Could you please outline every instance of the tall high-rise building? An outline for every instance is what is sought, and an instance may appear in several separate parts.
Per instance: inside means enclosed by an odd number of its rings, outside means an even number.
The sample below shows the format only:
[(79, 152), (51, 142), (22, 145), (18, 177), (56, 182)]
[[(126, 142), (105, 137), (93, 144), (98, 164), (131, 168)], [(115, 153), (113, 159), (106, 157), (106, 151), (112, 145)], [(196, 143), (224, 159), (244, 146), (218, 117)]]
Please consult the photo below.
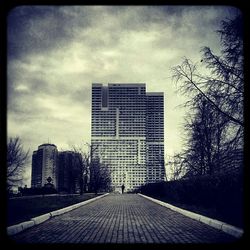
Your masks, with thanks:
[(161, 181), (165, 178), (164, 155), (164, 96), (162, 92), (147, 92), (146, 95), (147, 104), (146, 119), (146, 125), (147, 129), (146, 133), (147, 155), (146, 161), (147, 163), (147, 183), (153, 183), (157, 181)]
[(33, 152), (32, 159), (32, 174), (31, 187), (43, 187), (47, 182), (47, 177), (51, 177), (52, 181), (50, 182), (55, 186), (53, 187), (57, 188), (57, 158), (58, 150), (57, 152), (57, 147), (53, 144), (46, 143), (48, 144), (43, 144), (38, 147), (38, 150)]
[(164, 139), (163, 127), (163, 93), (146, 93), (146, 84), (125, 84), (111, 83), (106, 86), (102, 84), (94, 83), (92, 86), (92, 111), (91, 140), (93, 151), (93, 157), (99, 157), (102, 162), (107, 163), (111, 171), (112, 183), (113, 188), (120, 190), (123, 183), (127, 191), (133, 190), (146, 183), (160, 181), (164, 180), (165, 173), (164, 168), (164, 147), (163, 143)]

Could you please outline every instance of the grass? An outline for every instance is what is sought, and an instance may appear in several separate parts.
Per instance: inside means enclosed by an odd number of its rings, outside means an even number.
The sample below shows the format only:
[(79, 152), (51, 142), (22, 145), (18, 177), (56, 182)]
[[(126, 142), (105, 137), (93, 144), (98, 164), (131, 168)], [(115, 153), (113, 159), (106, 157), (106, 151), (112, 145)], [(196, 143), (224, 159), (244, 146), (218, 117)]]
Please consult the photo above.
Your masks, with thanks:
[(95, 195), (94, 193), (86, 193), (82, 195), (59, 195), (49, 196), (29, 197), (23, 197), (19, 198), (9, 199), (7, 203), (7, 226), (15, 225), (16, 224), (29, 220), (34, 217), (50, 212), (84, 201), (96, 197), (102, 194)]

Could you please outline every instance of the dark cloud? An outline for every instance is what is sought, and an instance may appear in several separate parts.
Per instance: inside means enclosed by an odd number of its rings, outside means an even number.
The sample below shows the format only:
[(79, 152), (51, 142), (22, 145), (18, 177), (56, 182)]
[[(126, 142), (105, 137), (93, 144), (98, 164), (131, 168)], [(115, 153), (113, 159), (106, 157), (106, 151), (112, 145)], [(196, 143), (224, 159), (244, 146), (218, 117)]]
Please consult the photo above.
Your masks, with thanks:
[[(66, 44), (74, 39), (74, 28), (80, 26), (83, 28), (89, 25), (88, 18), (84, 18), (84, 22), (80, 21), (76, 21), (80, 19), (71, 14), (72, 10), (67, 11), (67, 7), (47, 6), (22, 6), (14, 9), (9, 13), (8, 20), (8, 54), (9, 58), (19, 58), (31, 53), (41, 53), (53, 49), (60, 49)], [(85, 17), (87, 15), (83, 9), (81, 9), (81, 15)]]
[[(136, 31), (149, 31), (156, 28), (164, 30), (169, 27), (174, 31), (181, 34), (185, 29), (190, 32), (196, 32), (194, 34), (202, 37), (207, 34), (206, 27), (210, 25), (216, 26), (224, 16), (235, 13), (235, 8), (229, 8), (225, 12), (225, 7), (221, 6), (161, 6), (91, 6), (82, 7), (76, 6), (58, 6), (23, 6), (13, 9), (10, 13), (8, 19), (8, 53), (9, 57), (19, 58), (31, 53), (42, 53), (46, 51), (63, 49), (69, 43), (80, 37), (81, 42), (93, 48), (99, 49), (118, 45), (122, 39), (121, 34), (125, 36), (127, 32)], [(220, 14), (209, 19), (209, 14), (219, 12)], [(98, 32), (99, 27), (103, 32)]]

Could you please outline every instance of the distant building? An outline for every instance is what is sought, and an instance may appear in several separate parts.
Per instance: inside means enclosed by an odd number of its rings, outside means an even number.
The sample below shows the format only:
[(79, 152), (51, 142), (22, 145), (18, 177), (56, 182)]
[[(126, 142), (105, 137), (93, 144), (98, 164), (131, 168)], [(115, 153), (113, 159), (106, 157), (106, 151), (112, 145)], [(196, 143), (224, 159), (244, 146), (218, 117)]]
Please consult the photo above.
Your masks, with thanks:
[(81, 180), (80, 182), (81, 174), (81, 167), (79, 161), (81, 157), (81, 155), (72, 151), (64, 151), (58, 153), (58, 191), (60, 192), (73, 193), (80, 193), (80, 186)]
[(102, 162), (107, 163), (111, 171), (113, 189), (121, 191), (123, 183), (126, 191), (130, 191), (139, 187), (144, 184), (151, 182), (163, 181), (165, 176), (164, 159), (164, 126), (163, 93), (146, 93), (146, 84), (125, 84), (111, 83), (106, 86), (99, 84), (92, 84), (92, 122), (91, 141), (93, 150), (93, 157), (98, 157)]
[[(80, 193), (81, 177), (82, 174), (80, 164), (81, 159), (81, 155), (72, 151), (68, 151), (58, 152), (57, 147), (53, 144), (43, 144), (38, 147), (38, 150), (34, 151), (32, 157), (32, 169), (31, 188), (40, 188), (48, 185), (48, 178), (51, 177), (51, 182), (49, 185), (53, 184), (53, 185), (58, 192), (73, 193)], [(86, 192), (87, 187), (82, 187)]]
[(43, 187), (47, 182), (47, 178), (51, 177), (52, 181), (51, 182), (57, 190), (58, 183), (57, 182), (57, 153), (58, 155), (57, 147), (53, 144), (46, 143), (48, 144), (43, 144), (38, 147), (38, 150), (33, 152), (32, 159), (32, 174), (31, 187)]
[(32, 165), (31, 182), (31, 187), (33, 188), (42, 187), (42, 168), (43, 152), (42, 150), (38, 151), (34, 151), (32, 157)]

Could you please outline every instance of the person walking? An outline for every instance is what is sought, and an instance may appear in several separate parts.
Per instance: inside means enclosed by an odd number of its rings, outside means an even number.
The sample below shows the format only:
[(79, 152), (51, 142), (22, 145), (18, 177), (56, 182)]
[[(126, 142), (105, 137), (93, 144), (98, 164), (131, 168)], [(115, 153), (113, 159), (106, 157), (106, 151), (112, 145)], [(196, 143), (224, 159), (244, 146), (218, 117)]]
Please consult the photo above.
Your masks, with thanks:
[(121, 188), (122, 188), (122, 195), (124, 193), (125, 185), (124, 187), (124, 183)]

